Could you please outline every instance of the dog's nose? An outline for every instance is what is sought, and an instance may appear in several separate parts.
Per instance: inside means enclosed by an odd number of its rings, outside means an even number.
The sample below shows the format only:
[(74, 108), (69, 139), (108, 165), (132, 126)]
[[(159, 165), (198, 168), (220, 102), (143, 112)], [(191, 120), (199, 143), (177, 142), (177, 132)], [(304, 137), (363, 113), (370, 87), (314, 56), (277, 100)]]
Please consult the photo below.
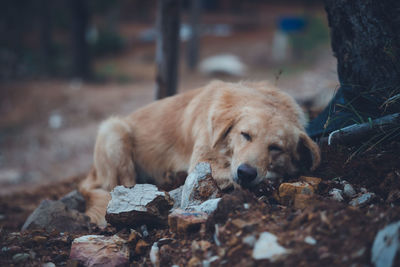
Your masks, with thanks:
[(257, 176), (257, 170), (251, 166), (247, 164), (242, 164), (238, 167), (237, 172), (237, 174), (241, 185), (242, 184), (247, 184), (253, 181)]

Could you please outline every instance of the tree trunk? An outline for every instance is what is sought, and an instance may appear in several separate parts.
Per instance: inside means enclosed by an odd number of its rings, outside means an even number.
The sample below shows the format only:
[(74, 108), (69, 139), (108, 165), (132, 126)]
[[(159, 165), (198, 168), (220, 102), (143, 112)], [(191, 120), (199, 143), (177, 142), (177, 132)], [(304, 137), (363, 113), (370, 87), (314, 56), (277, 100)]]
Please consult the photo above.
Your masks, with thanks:
[(84, 79), (91, 79), (91, 60), (90, 55), (89, 46), (86, 39), (86, 33), (88, 28), (90, 17), (89, 9), (87, 0), (68, 0), (71, 8), (72, 14), (72, 31), (73, 53), (73, 71), (74, 75)]
[(42, 62), (42, 66), (44, 70), (47, 74), (51, 74), (53, 72), (52, 65), (52, 22), (51, 12), (52, 2), (51, 0), (42, 0), (40, 8), (41, 14), (41, 46)]
[(157, 29), (156, 60), (157, 67), (156, 82), (156, 98), (159, 99), (176, 94), (177, 84), (179, 53), (179, 38), (180, 20), (181, 0), (158, 0), (157, 13)]
[(331, 40), (332, 48), (338, 62), (338, 74), (341, 85), (345, 87), (344, 96), (363, 112), (383, 113), (379, 105), (399, 91), (400, 81), (400, 1), (396, 0), (325, 0), (325, 4), (331, 33)]
[(199, 54), (199, 45), (200, 23), (200, 18), (202, 6), (202, 1), (200, 0), (191, 0), (190, 7), (190, 11), (189, 18), (190, 16), (191, 34), (189, 41), (188, 39), (187, 50), (187, 64), (190, 70), (195, 70), (197, 66), (198, 62)]

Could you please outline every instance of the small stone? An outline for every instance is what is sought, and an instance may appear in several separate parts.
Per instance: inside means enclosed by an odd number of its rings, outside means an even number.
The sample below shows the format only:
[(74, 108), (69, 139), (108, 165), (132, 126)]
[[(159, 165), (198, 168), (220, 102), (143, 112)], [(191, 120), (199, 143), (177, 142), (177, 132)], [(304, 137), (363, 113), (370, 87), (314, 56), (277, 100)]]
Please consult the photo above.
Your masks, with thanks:
[(135, 250), (135, 255), (140, 255), (144, 254), (147, 250), (147, 249), (150, 245), (145, 241), (143, 240), (139, 240), (136, 245)]
[(187, 177), (183, 186), (182, 193), (181, 203), (180, 208), (185, 209), (191, 206), (196, 206), (207, 200), (219, 197), (221, 193), (215, 181), (212, 177), (211, 168), (210, 164), (205, 162), (200, 162), (194, 169)]
[(354, 197), (356, 195), (356, 191), (354, 189), (351, 184), (347, 183), (345, 183), (344, 186), (343, 191), (344, 195), (350, 198)]
[[(279, 201), (284, 205), (289, 206), (293, 205), (296, 206), (296, 196), (301, 195), (307, 196), (298, 198), (299, 202), (305, 202), (303, 201), (307, 199), (311, 199), (309, 198), (314, 195), (315, 188), (306, 182), (296, 182), (294, 183), (282, 183), (279, 187)], [(302, 206), (303, 203), (299, 203), (298, 205), (298, 206)]]
[(311, 236), (307, 236), (304, 240), (304, 242), (310, 245), (316, 245), (317, 241), (312, 237)]
[(149, 255), (150, 260), (154, 267), (156, 267), (160, 266), (159, 250), (158, 243), (156, 242), (154, 242), (151, 248)]
[(52, 262), (49, 262), (42, 264), (42, 267), (56, 267), (56, 265)]
[(357, 207), (361, 207), (366, 205), (372, 202), (375, 198), (375, 195), (376, 194), (367, 192), (351, 200), (349, 204), (352, 206)]
[(255, 236), (251, 235), (249, 235), (243, 238), (243, 243), (249, 245), (247, 246), (253, 247), (257, 240)]
[(187, 266), (190, 267), (201, 267), (202, 265), (202, 263), (199, 258), (196, 257), (192, 257), (189, 261)]
[(329, 191), (329, 194), (331, 198), (332, 199), (337, 201), (340, 202), (344, 201), (342, 194), (343, 191), (339, 189), (335, 188), (334, 188)]
[(180, 208), (181, 204), (182, 194), (183, 186), (181, 186), (173, 190), (169, 191), (169, 194), (172, 199), (173, 199), (174, 203), (172, 209)]
[(203, 267), (217, 266), (219, 265), (218, 262), (220, 258), (218, 257), (220, 256), (215, 255), (208, 259), (203, 260)]
[(377, 233), (372, 247), (371, 256), (371, 260), (375, 265), (377, 267), (395, 266), (393, 264), (397, 254), (399, 257), (400, 247), (400, 221), (393, 223), (388, 225)]
[(140, 238), (142, 238), (141, 234), (135, 230), (131, 229), (130, 234), (128, 238), (128, 242), (131, 243), (137, 242)]
[(50, 232), (56, 230), (62, 232), (81, 232), (89, 230), (90, 221), (89, 217), (73, 209), (69, 209), (63, 202), (59, 201), (44, 200), (40, 204), (35, 210), (28, 218), (22, 227), (22, 231), (26, 230), (37, 229), (44, 229)]
[(317, 191), (320, 184), (322, 180), (321, 178), (305, 176), (302, 176), (298, 179), (301, 181), (305, 182), (309, 184), (313, 187), (315, 191)]
[(92, 235), (87, 235), (74, 239), (71, 246), (70, 259), (82, 262), (86, 266), (118, 266), (127, 265), (129, 262), (129, 249), (125, 241), (116, 235), (112, 236)]
[(216, 199), (211, 199), (204, 202), (199, 205), (195, 206), (190, 206), (185, 209), (189, 211), (203, 212), (209, 214), (210, 214), (216, 210), (218, 206), (218, 204), (221, 199), (222, 198), (214, 198)]
[(263, 232), (258, 239), (255, 244), (252, 255), (255, 260), (260, 260), (267, 259), (273, 262), (281, 258), (285, 255), (288, 254), (288, 250), (281, 246), (277, 241), (277, 237), (271, 233), (267, 232)]
[(86, 207), (85, 200), (81, 193), (76, 190), (74, 190), (66, 195), (59, 200), (64, 203), (68, 208), (80, 211), (81, 212), (85, 212)]
[(16, 263), (21, 263), (26, 261), (31, 258), (30, 254), (26, 253), (17, 253), (19, 254), (15, 254), (12, 258), (13, 262)]
[(195, 212), (187, 211), (180, 209), (176, 209), (169, 215), (168, 219), (168, 223), (171, 231), (180, 234), (185, 234), (191, 232), (196, 232), (200, 230), (201, 225), (207, 221), (208, 215), (202, 212)]
[(173, 201), (166, 192), (159, 191), (155, 185), (147, 184), (138, 184), (131, 188), (127, 188), (123, 186), (116, 186), (111, 193), (111, 200), (108, 204), (106, 218), (107, 222), (115, 226), (132, 227), (148, 224), (153, 226), (164, 225), (166, 224), (169, 210), (173, 205)]
[(47, 238), (43, 236), (35, 236), (32, 238), (35, 242), (39, 243), (43, 243), (47, 241)]

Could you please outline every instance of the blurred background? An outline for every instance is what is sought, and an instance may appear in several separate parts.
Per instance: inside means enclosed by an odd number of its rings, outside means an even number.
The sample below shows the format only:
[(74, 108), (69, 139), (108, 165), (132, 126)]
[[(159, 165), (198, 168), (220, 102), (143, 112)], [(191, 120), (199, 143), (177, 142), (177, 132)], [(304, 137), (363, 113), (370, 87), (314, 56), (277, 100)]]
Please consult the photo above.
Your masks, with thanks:
[[(98, 124), (110, 115), (125, 115), (155, 100), (156, 66), (155, 62), (157, 31), (155, 26), (158, 1), (154, 0), (3, 0), (0, 14), (0, 194), (7, 194), (23, 188), (85, 174), (91, 166), (93, 149)], [(332, 55), (325, 11), (321, 0), (192, 0), (186, 0), (182, 2), (179, 36), (178, 87), (179, 92), (202, 86), (214, 78), (229, 81), (252, 80), (269, 80), (296, 98), (309, 112), (311, 118), (326, 106), (337, 86), (336, 60)]]

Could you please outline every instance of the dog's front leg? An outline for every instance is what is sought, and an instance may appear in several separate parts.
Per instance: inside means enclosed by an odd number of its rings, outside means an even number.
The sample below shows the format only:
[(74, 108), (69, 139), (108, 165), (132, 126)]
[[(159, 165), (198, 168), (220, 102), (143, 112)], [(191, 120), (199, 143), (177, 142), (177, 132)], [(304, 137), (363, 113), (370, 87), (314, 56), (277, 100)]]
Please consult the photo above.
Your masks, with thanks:
[(211, 165), (212, 175), (218, 186), (221, 190), (226, 191), (232, 189), (236, 185), (233, 181), (230, 169), (230, 159), (224, 155), (220, 153), (218, 153), (213, 149), (206, 145), (200, 144), (196, 144), (193, 151), (190, 164), (189, 172), (193, 171), (196, 165), (201, 162), (207, 162)]

